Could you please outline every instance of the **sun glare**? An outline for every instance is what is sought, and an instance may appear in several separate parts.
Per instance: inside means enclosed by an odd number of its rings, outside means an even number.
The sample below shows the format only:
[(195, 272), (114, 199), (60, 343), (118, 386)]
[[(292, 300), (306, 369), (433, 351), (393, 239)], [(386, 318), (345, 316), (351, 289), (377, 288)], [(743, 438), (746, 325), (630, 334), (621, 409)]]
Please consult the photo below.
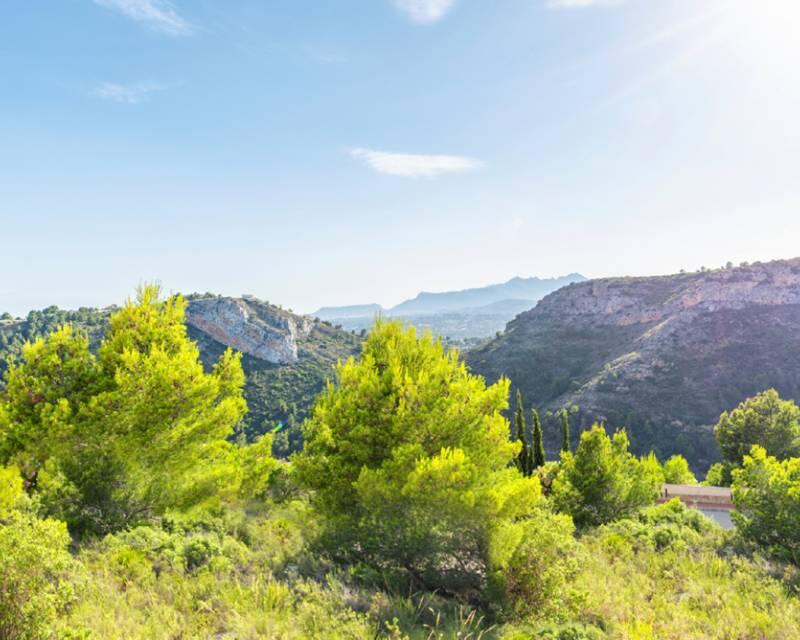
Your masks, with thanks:
[(722, 0), (719, 6), (724, 22), (732, 31), (738, 45), (761, 62), (769, 62), (773, 64), (795, 63), (800, 60), (800, 0)]

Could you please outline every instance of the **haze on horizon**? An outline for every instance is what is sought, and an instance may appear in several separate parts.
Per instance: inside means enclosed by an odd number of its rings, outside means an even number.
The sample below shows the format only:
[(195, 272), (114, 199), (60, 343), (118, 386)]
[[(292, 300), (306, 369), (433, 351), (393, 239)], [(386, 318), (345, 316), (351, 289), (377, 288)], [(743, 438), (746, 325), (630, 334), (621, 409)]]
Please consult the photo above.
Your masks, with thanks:
[(747, 261), (787, 258), (800, 254), (800, 81), (800, 5), (793, 0), (507, 0), (489, 5), (479, 0), (341, 0), (337, 3), (188, 0), (40, 0), (0, 8), (0, 237), (3, 261), (0, 310), (18, 314), (53, 304), (68, 308), (119, 303), (142, 281), (160, 281), (167, 290), (251, 294), (306, 313), (323, 306), (377, 302), (388, 307), (420, 292), (465, 289), (527, 276), (551, 277), (577, 272), (589, 277), (660, 274)]

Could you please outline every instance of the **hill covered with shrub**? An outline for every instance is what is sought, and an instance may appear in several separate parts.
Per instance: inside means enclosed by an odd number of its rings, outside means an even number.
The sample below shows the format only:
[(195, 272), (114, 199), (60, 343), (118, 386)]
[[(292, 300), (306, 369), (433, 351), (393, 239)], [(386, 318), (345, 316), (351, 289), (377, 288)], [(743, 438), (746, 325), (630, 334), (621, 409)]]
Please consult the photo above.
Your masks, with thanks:
[[(243, 421), (244, 431), (249, 438), (277, 430), (275, 441), (276, 454), (285, 455), (299, 448), (301, 439), (299, 425), (307, 415), (314, 398), (323, 388), (337, 361), (357, 353), (361, 339), (324, 321), (315, 321), (254, 298), (230, 298), (206, 294), (188, 295), (186, 323), (189, 334), (199, 344), (201, 360), (208, 368), (229, 346), (242, 353), (242, 364), (246, 375), (245, 394), (249, 409)], [(96, 348), (114, 307), (103, 309), (84, 308), (74, 311), (50, 307), (40, 311), (32, 311), (24, 318), (0, 318), (0, 379), (7, 368), (9, 359), (20, 356), (24, 343), (47, 335), (66, 322), (86, 332), (92, 348)]]
[[(577, 431), (597, 421), (626, 426), (638, 451), (653, 449), (663, 457), (680, 452), (700, 471), (719, 458), (711, 429), (721, 412), (771, 386), (788, 398), (800, 397), (800, 259), (657, 277), (599, 279), (569, 285), (545, 297), (536, 307), (512, 320), (500, 336), (466, 354), (468, 365), (491, 381), (507, 375), (526, 398), (546, 412), (574, 406), (580, 408), (575, 418)], [(556, 450), (559, 434), (552, 428), (545, 433), (548, 449)]]

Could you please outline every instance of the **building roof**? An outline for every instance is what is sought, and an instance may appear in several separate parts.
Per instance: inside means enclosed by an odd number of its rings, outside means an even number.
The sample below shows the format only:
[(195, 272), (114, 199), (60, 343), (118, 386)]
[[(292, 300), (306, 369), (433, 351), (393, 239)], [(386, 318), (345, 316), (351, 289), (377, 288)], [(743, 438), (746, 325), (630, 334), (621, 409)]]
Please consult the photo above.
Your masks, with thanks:
[(725, 499), (731, 499), (732, 494), (730, 488), (725, 487), (690, 485), (664, 484), (662, 491), (662, 496), (665, 492), (669, 497), (684, 497), (698, 499), (706, 498)]

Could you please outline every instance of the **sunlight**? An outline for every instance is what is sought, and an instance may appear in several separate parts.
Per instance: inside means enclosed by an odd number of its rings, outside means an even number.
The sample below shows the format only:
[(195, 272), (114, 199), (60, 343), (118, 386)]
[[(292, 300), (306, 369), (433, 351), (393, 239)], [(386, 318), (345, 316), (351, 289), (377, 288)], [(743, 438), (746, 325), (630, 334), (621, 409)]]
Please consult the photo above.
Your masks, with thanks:
[(783, 65), (797, 62), (800, 58), (800, 3), (796, 0), (723, 0), (720, 6), (725, 22), (731, 29), (738, 45), (758, 62), (782, 66), (782, 71), (789, 71)]

